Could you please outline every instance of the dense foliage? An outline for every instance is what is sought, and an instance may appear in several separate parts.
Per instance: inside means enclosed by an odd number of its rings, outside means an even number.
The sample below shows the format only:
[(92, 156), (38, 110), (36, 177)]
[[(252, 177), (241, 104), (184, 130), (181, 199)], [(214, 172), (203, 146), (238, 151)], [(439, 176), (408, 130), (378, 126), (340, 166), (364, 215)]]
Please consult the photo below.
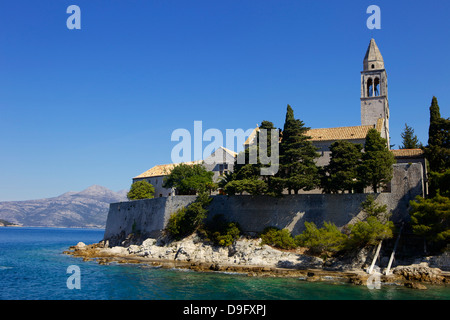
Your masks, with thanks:
[(411, 225), (415, 234), (422, 236), (429, 241), (434, 242), (440, 242), (443, 244), (450, 242), (450, 200), (448, 197), (440, 196), (439, 194), (434, 197), (429, 199), (425, 199), (421, 197), (417, 197), (416, 201), (411, 201), (412, 210), (411, 213)]
[(271, 246), (282, 249), (293, 249), (297, 247), (297, 245), (288, 229), (284, 229), (280, 230), (280, 229), (273, 227), (266, 227), (260, 236), (262, 241), (261, 244), (265, 244)]
[(414, 129), (406, 124), (405, 123), (405, 128), (403, 132), (401, 134), (402, 140), (402, 144), (399, 149), (416, 149), (421, 147), (422, 146), (418, 139), (417, 135), (414, 134)]
[(358, 180), (358, 168), (361, 164), (362, 152), (363, 145), (359, 144), (355, 144), (345, 140), (337, 141), (332, 144), (330, 148), (331, 153), (329, 165), (324, 166), (321, 181), (321, 185), (325, 193), (335, 193), (347, 191), (350, 193), (360, 191), (361, 185)]
[(130, 190), (127, 194), (127, 198), (130, 200), (136, 200), (153, 198), (155, 190), (153, 186), (149, 182), (145, 180), (140, 180), (142, 181), (137, 181), (132, 184)]
[(415, 234), (423, 237), (425, 241), (431, 243), (436, 250), (444, 247), (450, 243), (450, 119), (445, 119), (441, 117), (439, 105), (436, 97), (433, 97), (430, 108), (430, 119), (428, 144), (424, 149), (425, 154), (429, 167), (429, 198), (425, 198), (418, 196), (415, 200), (410, 202), (411, 208), (411, 228)]
[(232, 245), (239, 237), (241, 233), (240, 228), (238, 224), (234, 222), (230, 222), (225, 219), (223, 215), (215, 215), (210, 223), (207, 223), (203, 231), (206, 235), (208, 239), (216, 245), (226, 247)]
[(174, 239), (179, 240), (191, 234), (199, 228), (202, 224), (207, 215), (209, 205), (212, 199), (206, 192), (201, 192), (197, 197), (195, 201), (186, 207), (180, 209), (171, 215), (167, 224), (166, 230)]
[(318, 229), (313, 222), (305, 222), (305, 231), (301, 234), (296, 237), (296, 240), (299, 245), (304, 247), (308, 247), (312, 254), (317, 254), (322, 255), (329, 256), (334, 253), (341, 251), (345, 246), (347, 240), (347, 236), (340, 231), (333, 223), (324, 222), (324, 227)]
[(198, 164), (192, 165), (182, 163), (174, 167), (169, 175), (164, 178), (163, 187), (166, 188), (175, 188), (178, 195), (194, 195), (200, 192), (208, 190), (214, 189), (214, 184), (212, 178), (214, 174), (212, 171), (208, 171), (202, 164)]
[(280, 162), (279, 176), (280, 180), (289, 193), (293, 192), (297, 194), (299, 190), (312, 190), (320, 184), (319, 169), (316, 165), (314, 160), (320, 156), (317, 152), (316, 148), (311, 141), (311, 137), (307, 136), (307, 132), (310, 128), (305, 126), (304, 122), (299, 119), (295, 119), (293, 109), (288, 104), (280, 147), (280, 155), (279, 164)]
[(370, 129), (366, 137), (364, 152), (362, 156), (362, 162), (358, 169), (358, 177), (364, 187), (371, 186), (375, 193), (382, 187), (386, 185), (393, 177), (393, 164), (395, 163), (395, 159), (393, 155), (387, 147), (387, 140), (381, 137), (379, 132), (374, 129)]

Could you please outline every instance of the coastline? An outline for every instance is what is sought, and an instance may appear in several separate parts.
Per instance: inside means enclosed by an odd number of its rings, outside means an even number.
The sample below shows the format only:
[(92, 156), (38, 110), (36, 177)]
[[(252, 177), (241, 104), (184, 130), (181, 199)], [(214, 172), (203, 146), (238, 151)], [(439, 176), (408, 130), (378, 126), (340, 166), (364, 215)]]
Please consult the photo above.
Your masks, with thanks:
[[(81, 258), (85, 261), (93, 260), (100, 264), (118, 263), (123, 264), (141, 264), (151, 268), (184, 269), (200, 272), (212, 272), (235, 273), (249, 276), (266, 277), (292, 277), (307, 281), (321, 281), (349, 283), (357, 285), (368, 285), (374, 278), (365, 271), (367, 255), (361, 254), (349, 263), (340, 261), (326, 262), (319, 258), (307, 255), (298, 251), (295, 252), (275, 249), (266, 245), (260, 245), (260, 239), (249, 239), (241, 238), (231, 246), (226, 248), (213, 246), (202, 242), (194, 235), (180, 241), (165, 243), (163, 239), (146, 239), (140, 245), (134, 244), (109, 247), (108, 242), (102, 241), (98, 243), (87, 245), (81, 242), (63, 253)], [(420, 262), (409, 265), (399, 265), (391, 269), (391, 274), (377, 273), (377, 279), (383, 284), (399, 285), (415, 289), (427, 289), (426, 285), (439, 285), (448, 286), (450, 282), (450, 272), (430, 267), (427, 262)]]

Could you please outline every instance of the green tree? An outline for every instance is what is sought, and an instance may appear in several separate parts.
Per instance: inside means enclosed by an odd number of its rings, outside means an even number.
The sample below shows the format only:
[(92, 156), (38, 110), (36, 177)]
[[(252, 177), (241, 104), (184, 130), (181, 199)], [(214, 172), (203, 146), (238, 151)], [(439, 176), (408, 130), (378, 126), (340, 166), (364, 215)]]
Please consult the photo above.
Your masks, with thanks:
[(429, 194), (432, 197), (439, 193), (442, 195), (450, 196), (450, 192), (447, 178), (450, 176), (450, 119), (441, 118), (438, 102), (436, 97), (433, 97), (430, 109), (430, 120), (428, 145), (424, 148), (425, 156), (428, 161), (429, 167)]
[[(267, 130), (267, 140), (266, 142), (267, 150), (261, 150), (260, 142), (262, 138), (258, 131), (256, 142), (244, 150), (235, 160), (233, 174), (227, 175), (219, 184), (227, 194), (231, 195), (246, 192), (252, 195), (258, 195), (267, 193), (271, 184), (272, 176), (261, 176), (261, 168), (270, 166), (272, 164), (262, 164), (260, 156), (261, 152), (271, 158), (271, 141), (270, 130), (277, 130), (270, 121), (262, 121), (261, 126), (258, 128)], [(251, 159), (251, 153), (256, 155), (256, 159)], [(238, 163), (243, 161), (240, 159), (245, 159), (245, 163)]]
[(392, 221), (388, 221), (384, 223), (380, 221), (374, 216), (370, 216), (364, 221), (360, 221), (354, 224), (349, 226), (350, 232), (347, 245), (351, 247), (363, 247), (369, 245), (375, 245), (379, 243), (379, 241), (393, 237), (394, 225)]
[(295, 241), (302, 247), (308, 247), (311, 253), (315, 254), (326, 255), (324, 256), (329, 257), (334, 253), (341, 251), (345, 246), (347, 240), (347, 236), (340, 231), (333, 223), (324, 222), (324, 227), (318, 229), (313, 222), (305, 222), (305, 230), (299, 235), (295, 237)]
[(438, 102), (436, 97), (433, 97), (431, 106), (430, 107), (430, 117), (429, 134), (428, 145), (425, 149), (425, 154), (429, 163), (430, 171), (441, 173), (450, 168), (450, 119), (441, 118)]
[(437, 194), (450, 198), (450, 169), (447, 169), (447, 170), (441, 173), (435, 172), (429, 172), (429, 184), (430, 194), (432, 197)]
[(402, 134), (401, 133), (402, 140), (402, 144), (399, 149), (414, 149), (421, 148), (421, 144), (418, 139), (417, 135), (414, 134), (414, 129), (406, 124), (405, 123), (405, 128)]
[(208, 211), (208, 207), (212, 199), (205, 190), (204, 192), (200, 192), (195, 201), (186, 207), (180, 209), (171, 215), (168, 222), (165, 230), (174, 238), (177, 240), (179, 240), (191, 234), (200, 228), (203, 224), (203, 222), (207, 215)]
[(267, 184), (263, 180), (257, 179), (243, 179), (241, 180), (234, 180), (226, 184), (224, 191), (229, 195), (242, 194), (244, 191), (252, 195), (260, 195), (264, 194), (267, 190)]
[(373, 195), (369, 194), (366, 198), (366, 200), (362, 202), (361, 207), (361, 209), (365, 212), (370, 216), (376, 217), (378, 220), (382, 221), (386, 221), (389, 217), (387, 210), (387, 205), (382, 205), (377, 203)]
[(214, 173), (210, 171), (207, 171), (205, 167), (201, 164), (188, 165), (183, 163), (174, 167), (169, 175), (164, 178), (163, 187), (166, 188), (175, 188), (178, 195), (194, 195), (200, 192), (208, 190), (214, 187), (212, 178)]
[(283, 229), (281, 230), (277, 228), (273, 227), (266, 227), (260, 236), (261, 240), (261, 244), (264, 244), (282, 249), (293, 249), (297, 247), (294, 239), (288, 229)]
[(425, 199), (419, 196), (417, 197), (415, 201), (409, 201), (412, 208), (410, 213), (411, 219), (411, 225), (414, 233), (424, 237), (427, 241), (436, 242), (443, 244), (449, 243), (450, 237), (450, 198), (437, 194), (436, 196), (430, 199)]
[(296, 194), (300, 190), (311, 190), (320, 185), (319, 170), (314, 161), (314, 160), (320, 156), (317, 152), (317, 148), (310, 142), (311, 137), (305, 135), (310, 128), (304, 126), (303, 121), (294, 118), (293, 110), (289, 104), (287, 107), (286, 118), (282, 135), (282, 140), (280, 144), (280, 165), (279, 176), (282, 180), (285, 188), (287, 188), (289, 193), (293, 190)]
[(226, 220), (223, 214), (219, 214), (212, 217), (210, 222), (206, 224), (204, 232), (211, 241), (216, 245), (226, 247), (231, 245), (240, 237), (241, 231), (238, 223), (234, 222), (230, 222)]
[(393, 173), (393, 164), (395, 163), (395, 159), (392, 153), (388, 150), (386, 139), (382, 138), (379, 132), (374, 129), (370, 129), (366, 137), (365, 147), (365, 151), (362, 156), (362, 162), (358, 169), (358, 177), (364, 187), (371, 186), (374, 192), (377, 193), (378, 189), (384, 186), (392, 179)]
[(357, 181), (358, 173), (357, 169), (360, 164), (362, 155), (362, 144), (354, 144), (345, 140), (337, 141), (332, 144), (330, 148), (331, 153), (329, 164), (324, 167), (324, 173), (323, 171), (321, 182), (323, 190), (328, 193), (335, 193), (347, 191), (350, 193), (358, 189), (358, 183)]
[(130, 190), (127, 194), (127, 198), (130, 200), (134, 200), (145, 199), (153, 198), (155, 190), (153, 186), (149, 182), (145, 180), (140, 180), (142, 181), (137, 181), (132, 184)]

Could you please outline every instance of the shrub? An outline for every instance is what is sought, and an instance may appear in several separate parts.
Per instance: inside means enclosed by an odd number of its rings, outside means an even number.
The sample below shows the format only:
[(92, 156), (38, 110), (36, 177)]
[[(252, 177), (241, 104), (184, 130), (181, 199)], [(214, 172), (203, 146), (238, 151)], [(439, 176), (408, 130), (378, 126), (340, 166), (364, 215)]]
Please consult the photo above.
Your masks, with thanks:
[(132, 184), (130, 190), (127, 194), (127, 198), (130, 200), (135, 200), (153, 198), (155, 190), (153, 186), (149, 182), (145, 180), (140, 180), (142, 181), (137, 181)]
[(348, 244), (350, 247), (372, 245), (376, 245), (381, 240), (391, 238), (393, 237), (393, 233), (394, 225), (392, 221), (389, 221), (385, 223), (380, 222), (377, 218), (373, 216), (369, 216), (365, 221), (360, 221), (354, 224), (349, 226), (350, 233), (348, 240)]
[(293, 249), (297, 247), (297, 246), (289, 230), (285, 229), (280, 230), (280, 229), (273, 227), (269, 227), (264, 229), (263, 233), (260, 236), (262, 240), (261, 244), (265, 244), (282, 249)]
[(190, 165), (182, 163), (174, 167), (169, 175), (164, 178), (163, 187), (166, 188), (170, 188), (174, 187), (179, 195), (194, 195), (215, 188), (212, 178), (214, 173), (211, 171), (206, 170), (206, 168), (201, 164)]
[(418, 235), (425, 237), (428, 241), (438, 243), (440, 242), (442, 245), (446, 245), (450, 239), (450, 198), (441, 196), (438, 192), (436, 196), (430, 199), (425, 199), (419, 196), (413, 201), (409, 201), (412, 208), (410, 215), (411, 215), (411, 224), (413, 232)]
[(173, 214), (171, 216), (166, 227), (166, 231), (171, 235), (177, 240), (181, 239), (197, 230), (201, 225), (206, 217), (208, 211), (207, 208), (211, 200), (211, 199), (206, 192), (202, 192), (196, 199), (195, 201), (186, 207), (178, 210)]
[(168, 222), (166, 227), (166, 231), (172, 235), (176, 240), (179, 240), (183, 238), (184, 234), (183, 229), (185, 232), (187, 228), (188, 229), (187, 223), (187, 219), (185, 218), (186, 212), (186, 208), (181, 208), (171, 215)]
[(344, 248), (347, 238), (347, 236), (340, 231), (333, 223), (329, 223), (325, 222), (323, 227), (319, 229), (313, 222), (305, 222), (305, 230), (301, 235), (296, 236), (295, 240), (298, 245), (309, 248), (310, 252), (314, 254), (324, 254), (328, 256), (341, 250)]
[(217, 245), (226, 247), (232, 245), (234, 241), (238, 239), (241, 233), (239, 225), (235, 222), (230, 222), (226, 221), (223, 215), (215, 215), (210, 223), (208, 223), (206, 227), (207, 227), (205, 231), (208, 237), (213, 243)]

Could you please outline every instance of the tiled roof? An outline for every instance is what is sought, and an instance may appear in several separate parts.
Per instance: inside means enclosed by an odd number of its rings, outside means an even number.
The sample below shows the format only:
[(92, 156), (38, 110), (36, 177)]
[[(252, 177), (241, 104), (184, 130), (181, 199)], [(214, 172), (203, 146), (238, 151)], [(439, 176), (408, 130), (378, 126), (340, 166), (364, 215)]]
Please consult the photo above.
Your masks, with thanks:
[(326, 128), (320, 129), (311, 129), (307, 131), (306, 135), (311, 136), (311, 141), (323, 141), (342, 140), (346, 140), (365, 139), (366, 136), (369, 130), (374, 128), (379, 132), (381, 132), (384, 119), (380, 118), (375, 126), (371, 125), (358, 126), (346, 127)]
[[(179, 163), (175, 164), (169, 164), (157, 165), (148, 170), (141, 174), (133, 178), (134, 179), (151, 177), (169, 175), (175, 166), (179, 165)], [(189, 165), (199, 164), (203, 162), (201, 161), (195, 161), (191, 162), (189, 162), (183, 163)]]
[(314, 129), (310, 129), (305, 135), (310, 136), (312, 141), (320, 141), (341, 140), (364, 139), (366, 136), (369, 130), (373, 128), (373, 126), (357, 126), (353, 127), (340, 127), (334, 128)]
[[(311, 137), (311, 141), (323, 141), (344, 140), (348, 140), (365, 139), (366, 136), (369, 130), (374, 128), (381, 133), (383, 125), (384, 119), (379, 117), (375, 126), (373, 125), (356, 126), (346, 127), (324, 128), (315, 129), (311, 129), (306, 132), (306, 135)], [(259, 127), (256, 127), (250, 135), (244, 144), (244, 145), (248, 145), (254, 142), (256, 135), (259, 130)]]
[(244, 146), (252, 144), (254, 140), (255, 139), (257, 134), (259, 131), (260, 130), (258, 126), (251, 132), (251, 133), (245, 142), (244, 141)]
[(219, 147), (221, 148), (226, 152), (233, 156), (234, 157), (238, 156), (237, 155), (237, 153), (224, 147)]
[(423, 157), (424, 155), (424, 154), (423, 150), (419, 149), (399, 149), (397, 150), (392, 150), (390, 151), (394, 154), (395, 158), (404, 158)]

